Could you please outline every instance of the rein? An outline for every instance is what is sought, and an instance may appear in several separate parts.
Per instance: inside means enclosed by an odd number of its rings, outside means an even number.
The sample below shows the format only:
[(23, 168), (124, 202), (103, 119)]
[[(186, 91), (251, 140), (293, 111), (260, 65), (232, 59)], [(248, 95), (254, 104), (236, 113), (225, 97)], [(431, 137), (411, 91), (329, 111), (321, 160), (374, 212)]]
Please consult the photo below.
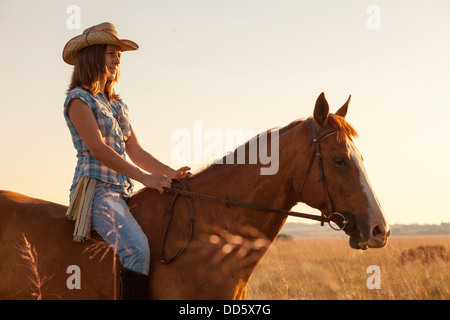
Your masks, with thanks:
[[(313, 140), (313, 152), (304, 178), (301, 185), (298, 197), (299, 200), (315, 159), (316, 157), (319, 168), (319, 180), (322, 184), (327, 202), (329, 213), (327, 216), (322, 212), (321, 216), (306, 213), (269, 208), (248, 203), (232, 200), (227, 196), (222, 198), (200, 193), (189, 191), (185, 184), (191, 173), (188, 173), (182, 180), (172, 179), (172, 181), (180, 184), (181, 189), (173, 188), (165, 188), (166, 191), (176, 193), (169, 207), (166, 217), (161, 245), (161, 262), (167, 264), (171, 262), (181, 255), (187, 247), (192, 237), (193, 233), (195, 218), (191, 198), (215, 201), (221, 203), (227, 207), (232, 206), (244, 208), (258, 211), (275, 213), (319, 221), (322, 227), (326, 221), (333, 230), (343, 230), (350, 225), (353, 225), (346, 229), (351, 229), (354, 227), (352, 222), (353, 218), (351, 214), (335, 212), (333, 210), (324, 175), (322, 160), (322, 155), (320, 149), (319, 142), (335, 133), (335, 129), (330, 129), (317, 136), (315, 120), (312, 119), (311, 127)], [(190, 232), (187, 240), (184, 246), (179, 249), (171, 258), (166, 259), (164, 250), (167, 233), (174, 210), (174, 205), (179, 195), (185, 195), (189, 205), (189, 214)], [(331, 225), (333, 215), (339, 220), (338, 227)], [(344, 230), (349, 233), (352, 230)]]

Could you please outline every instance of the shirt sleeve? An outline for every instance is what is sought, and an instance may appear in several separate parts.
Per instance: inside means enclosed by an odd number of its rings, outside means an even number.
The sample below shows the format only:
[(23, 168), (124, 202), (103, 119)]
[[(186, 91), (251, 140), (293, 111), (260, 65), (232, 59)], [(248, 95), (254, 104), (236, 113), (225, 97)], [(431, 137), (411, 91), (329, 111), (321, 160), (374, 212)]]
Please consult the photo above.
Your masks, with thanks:
[(88, 91), (81, 88), (82, 87), (77, 87), (70, 91), (67, 95), (64, 104), (64, 115), (67, 119), (68, 117), (68, 113), (67, 113), (70, 102), (74, 99), (80, 99), (93, 111), (94, 106), (95, 108), (95, 102), (92, 97)]

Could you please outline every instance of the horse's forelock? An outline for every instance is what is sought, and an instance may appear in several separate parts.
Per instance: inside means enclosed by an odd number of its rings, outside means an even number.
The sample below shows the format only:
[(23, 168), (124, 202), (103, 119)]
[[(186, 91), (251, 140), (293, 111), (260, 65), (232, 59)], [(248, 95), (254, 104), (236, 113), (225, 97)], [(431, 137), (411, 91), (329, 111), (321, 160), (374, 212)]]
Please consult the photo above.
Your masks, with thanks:
[(336, 130), (337, 134), (337, 140), (340, 142), (344, 141), (348, 139), (352, 140), (353, 137), (358, 137), (358, 133), (357, 132), (352, 125), (348, 123), (344, 117), (333, 114), (329, 114), (328, 119), (327, 121), (332, 128)]

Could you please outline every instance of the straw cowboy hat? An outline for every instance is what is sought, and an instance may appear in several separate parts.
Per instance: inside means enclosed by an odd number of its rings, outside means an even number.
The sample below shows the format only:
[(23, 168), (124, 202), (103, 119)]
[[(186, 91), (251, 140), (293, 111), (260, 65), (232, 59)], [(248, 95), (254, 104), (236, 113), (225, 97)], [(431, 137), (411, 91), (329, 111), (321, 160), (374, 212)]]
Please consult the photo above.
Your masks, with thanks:
[(106, 22), (91, 27), (83, 31), (81, 35), (75, 37), (68, 41), (63, 50), (63, 60), (70, 65), (75, 65), (78, 53), (82, 49), (91, 45), (104, 44), (109, 44), (119, 46), (122, 51), (136, 50), (140, 47), (135, 42), (124, 39), (119, 39), (117, 31), (113, 24)]

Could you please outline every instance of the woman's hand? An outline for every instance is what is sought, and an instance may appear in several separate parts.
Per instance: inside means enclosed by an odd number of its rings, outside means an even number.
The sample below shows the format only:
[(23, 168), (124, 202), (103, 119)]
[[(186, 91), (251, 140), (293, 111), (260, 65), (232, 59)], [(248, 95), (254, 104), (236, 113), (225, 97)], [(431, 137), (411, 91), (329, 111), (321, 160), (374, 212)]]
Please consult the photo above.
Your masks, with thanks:
[(164, 193), (164, 188), (170, 188), (171, 186), (172, 180), (164, 175), (158, 174), (145, 174), (140, 182), (145, 186), (157, 190), (162, 194)]
[(181, 179), (186, 176), (186, 175), (191, 168), (187, 166), (185, 166), (177, 170), (173, 170), (168, 175), (162, 174), (149, 174), (142, 172), (139, 168), (135, 168), (140, 172), (141, 177), (137, 180), (147, 187), (158, 190), (162, 194), (165, 192), (164, 188), (171, 188), (172, 179)]
[(173, 170), (173, 172), (167, 175), (169, 178), (174, 179), (180, 180), (186, 176), (189, 170), (191, 170), (191, 168), (187, 166), (185, 166), (177, 170)]

